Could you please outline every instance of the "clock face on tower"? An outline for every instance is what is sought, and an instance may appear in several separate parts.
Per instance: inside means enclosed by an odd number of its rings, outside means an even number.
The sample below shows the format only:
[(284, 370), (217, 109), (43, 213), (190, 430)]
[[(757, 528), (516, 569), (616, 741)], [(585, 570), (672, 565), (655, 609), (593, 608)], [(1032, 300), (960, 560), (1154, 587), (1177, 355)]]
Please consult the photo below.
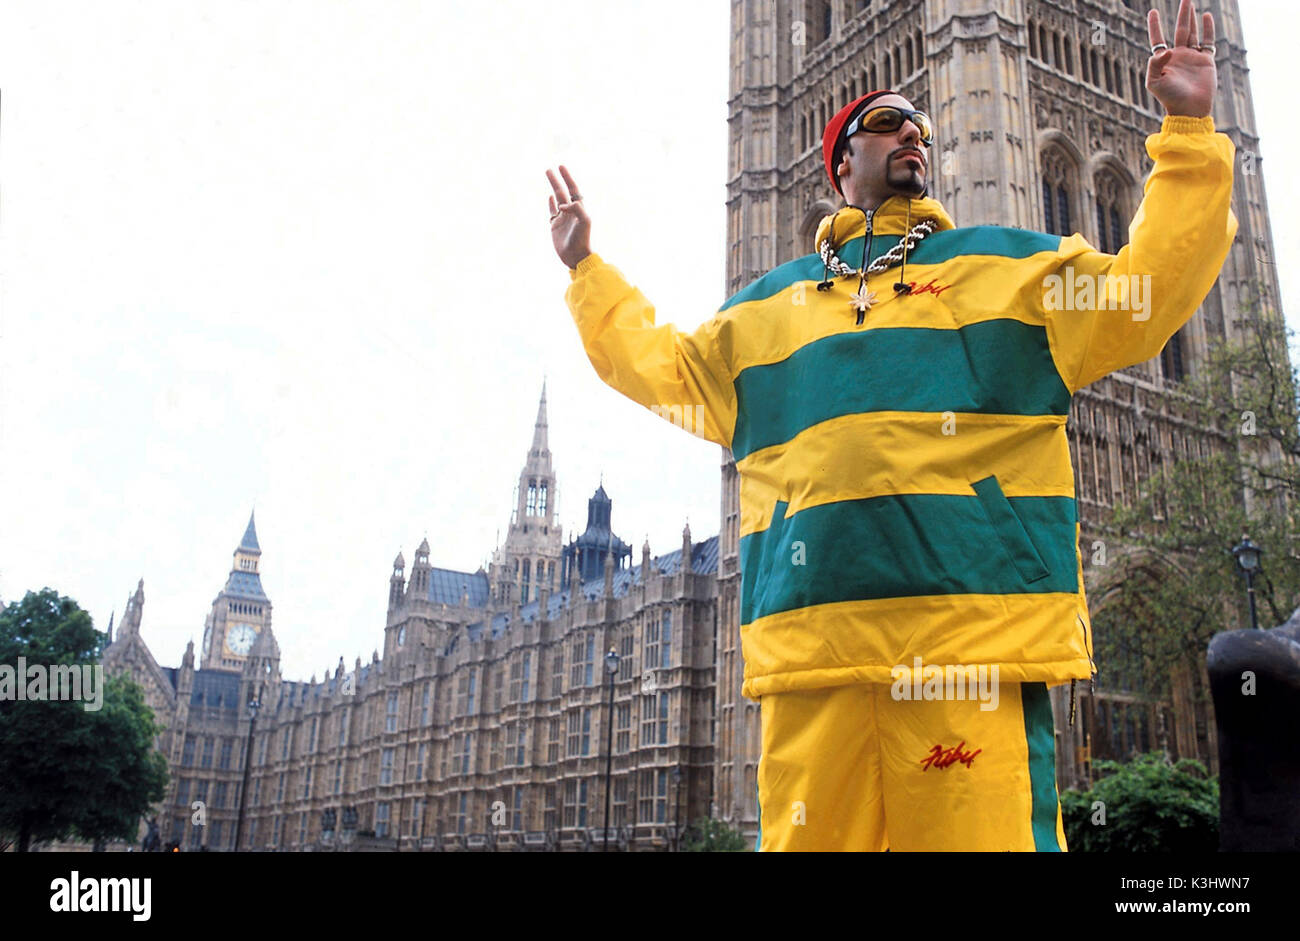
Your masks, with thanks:
[(236, 623), (227, 628), (225, 643), (229, 652), (241, 657), (247, 656), (258, 634), (257, 629), (247, 624)]

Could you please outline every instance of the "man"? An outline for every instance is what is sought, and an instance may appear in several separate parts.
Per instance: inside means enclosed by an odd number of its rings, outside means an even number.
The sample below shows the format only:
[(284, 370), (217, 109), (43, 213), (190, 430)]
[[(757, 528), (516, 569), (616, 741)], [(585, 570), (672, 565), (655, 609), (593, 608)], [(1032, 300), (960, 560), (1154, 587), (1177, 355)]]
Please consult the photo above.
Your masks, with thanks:
[(1072, 684), (1094, 674), (1066, 421), (1073, 392), (1115, 370), (1151, 359), (1192, 315), (1216, 279), (1238, 226), (1230, 210), (1234, 148), (1210, 118), (1216, 85), (1213, 18), (1205, 13), (1198, 43), (1191, 0), (1181, 0), (1173, 46), (1164, 43), (1158, 12), (1149, 12), (1148, 88), (1167, 111), (1161, 130), (1146, 141), (1154, 166), (1124, 247), (1115, 256), (1097, 252), (1085, 240), (990, 226), (958, 228), (937, 201), (924, 197), (932, 142), (931, 120), (893, 92), (874, 92), (851, 103), (828, 123), (822, 144), (827, 172), (848, 205), (820, 222), (812, 254), (781, 266), (744, 288), (690, 336), (656, 323), (649, 301), (589, 248), (590, 221), (571, 173), (548, 174), (553, 245), (572, 273), (567, 299), (589, 358), (603, 381), (663, 416), (689, 416), (688, 429), (733, 451), (740, 479), (741, 626), (747, 697), (761, 699), (760, 848), (767, 850), (1064, 850), (1048, 685)]

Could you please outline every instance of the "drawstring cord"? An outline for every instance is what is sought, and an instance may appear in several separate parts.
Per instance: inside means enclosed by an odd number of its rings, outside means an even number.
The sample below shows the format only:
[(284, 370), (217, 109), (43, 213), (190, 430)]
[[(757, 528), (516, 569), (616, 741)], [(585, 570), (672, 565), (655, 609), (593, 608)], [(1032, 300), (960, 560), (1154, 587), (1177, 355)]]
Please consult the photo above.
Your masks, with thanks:
[[(829, 274), (830, 270), (829, 260), (829, 256), (823, 254), (824, 269), (823, 274), (823, 280), (816, 285), (819, 292), (830, 290), (833, 284)], [(830, 245), (834, 246), (834, 226), (836, 218), (841, 210), (837, 210), (832, 216), (829, 228), (828, 237)]]

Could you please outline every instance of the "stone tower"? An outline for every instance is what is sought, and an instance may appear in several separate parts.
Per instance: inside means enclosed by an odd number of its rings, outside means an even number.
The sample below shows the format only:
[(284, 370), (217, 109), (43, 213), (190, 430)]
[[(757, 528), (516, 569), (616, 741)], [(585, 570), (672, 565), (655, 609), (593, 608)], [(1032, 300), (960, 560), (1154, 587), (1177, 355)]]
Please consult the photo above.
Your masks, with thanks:
[(250, 515), (245, 534), (234, 552), (233, 564), (226, 584), (214, 600), (205, 626), (201, 668), (241, 672), (258, 636), (270, 630), (272, 606), (262, 587), (259, 570), (260, 550), (255, 528), (254, 515)]
[(494, 553), (489, 572), (493, 601), (504, 606), (517, 602), (524, 604), (537, 599), (541, 590), (554, 591), (558, 584), (562, 532), (556, 518), (557, 490), (548, 438), (545, 382), (543, 384), (532, 441), (518, 484), (515, 505), (505, 540)]
[[(1044, 0), (731, 0), (726, 294), (734, 293), (775, 266), (813, 251), (812, 238), (819, 220), (843, 204), (826, 178), (821, 150), (821, 131), (837, 109), (870, 90), (893, 88), (935, 119), (929, 193), (943, 204), (958, 226), (993, 224), (1062, 234), (1081, 233), (1102, 252), (1115, 253), (1124, 244), (1151, 165), (1143, 141), (1160, 127), (1164, 109), (1145, 91), (1148, 0), (1113, 0), (1103, 4), (1051, 3)], [(1150, 396), (1165, 383), (1194, 371), (1210, 340), (1238, 334), (1242, 306), (1256, 289), (1266, 317), (1282, 317), (1237, 0), (1209, 0), (1198, 6), (1216, 17), (1219, 90), (1213, 117), (1239, 149), (1233, 208), (1241, 227), (1218, 281), (1193, 319), (1174, 336), (1158, 358), (1111, 375), (1076, 394), (1067, 428), (1073, 449), (1083, 545), (1091, 546), (1099, 518), (1137, 495), (1142, 481), (1166, 462), (1231, 446), (1217, 435), (1159, 407)], [(757, 706), (741, 698), (738, 635), (738, 478), (724, 451), (719, 573), (717, 798), (719, 815), (751, 830), (756, 823), (755, 770), (759, 751)], [(1100, 689), (1075, 729), (1068, 729), (1066, 704), (1056, 695), (1059, 784), (1077, 784), (1082, 760), (1140, 742), (1216, 763), (1212, 721), (1177, 714), (1166, 739), (1164, 718)], [(1157, 0), (1169, 36), (1177, 3)]]

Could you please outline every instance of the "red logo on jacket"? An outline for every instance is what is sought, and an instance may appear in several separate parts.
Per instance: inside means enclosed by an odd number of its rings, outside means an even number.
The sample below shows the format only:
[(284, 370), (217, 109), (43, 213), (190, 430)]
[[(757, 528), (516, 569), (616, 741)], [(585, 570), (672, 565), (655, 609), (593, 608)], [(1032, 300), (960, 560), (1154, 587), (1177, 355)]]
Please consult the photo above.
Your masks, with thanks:
[(946, 285), (938, 283), (936, 279), (932, 279), (924, 285), (919, 285), (914, 281), (908, 283), (910, 289), (908, 293), (909, 296), (915, 296), (929, 293), (939, 296), (951, 287), (951, 283)]

